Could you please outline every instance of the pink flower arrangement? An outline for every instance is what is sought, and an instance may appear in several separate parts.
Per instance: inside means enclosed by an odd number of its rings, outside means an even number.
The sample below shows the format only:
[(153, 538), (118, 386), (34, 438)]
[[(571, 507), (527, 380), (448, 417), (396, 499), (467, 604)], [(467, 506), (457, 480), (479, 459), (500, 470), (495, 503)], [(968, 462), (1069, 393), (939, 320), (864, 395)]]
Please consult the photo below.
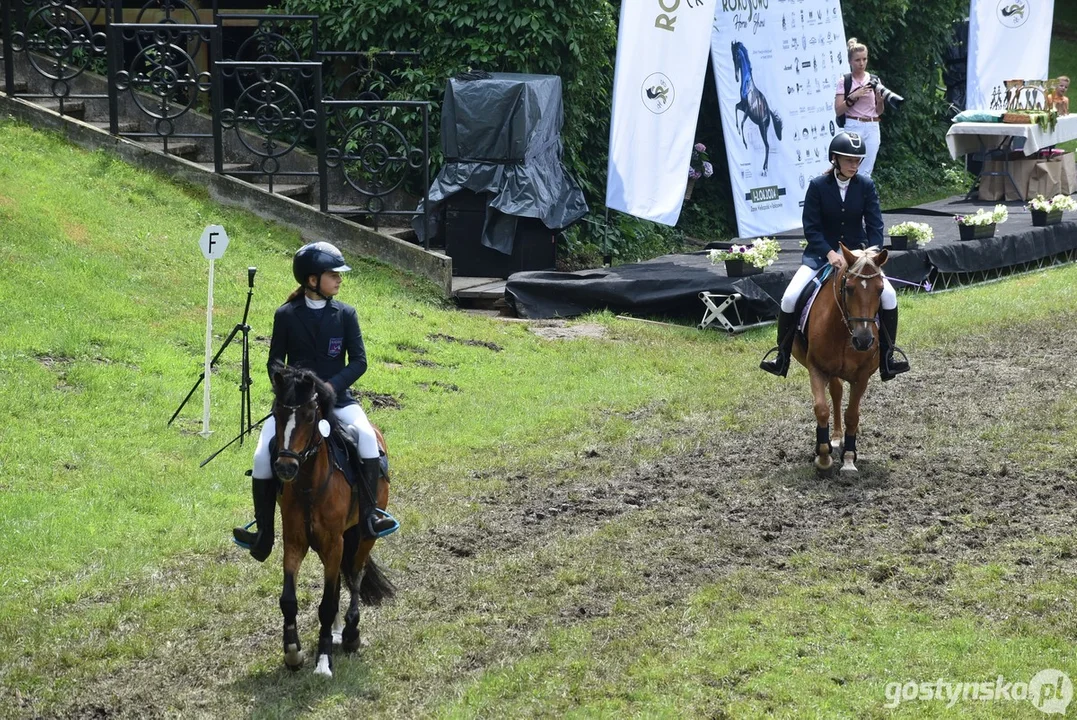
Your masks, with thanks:
[(693, 147), (688, 174), (690, 180), (697, 180), (701, 178), (710, 178), (713, 174), (713, 167), (709, 160), (706, 150), (706, 146), (701, 143), (696, 143)]

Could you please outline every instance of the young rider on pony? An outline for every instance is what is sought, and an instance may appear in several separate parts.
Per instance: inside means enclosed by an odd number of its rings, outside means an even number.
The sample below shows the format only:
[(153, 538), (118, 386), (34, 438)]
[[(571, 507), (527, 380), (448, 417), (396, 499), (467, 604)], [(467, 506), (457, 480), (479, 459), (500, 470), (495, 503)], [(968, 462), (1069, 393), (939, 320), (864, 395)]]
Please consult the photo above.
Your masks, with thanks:
[[(372, 537), (393, 524), (392, 520), (375, 514), (373, 499), (377, 497), (380, 474), (379, 451), (375, 431), (349, 389), (367, 369), (365, 349), (355, 308), (334, 299), (340, 289), (341, 273), (351, 270), (340, 251), (329, 242), (315, 242), (301, 247), (293, 257), (293, 275), (300, 285), (275, 312), (268, 364), (271, 374), (275, 364), (286, 364), (309, 369), (336, 391), (335, 418), (357, 442), (361, 461), (361, 531), (365, 537)], [(252, 485), (257, 533), (239, 527), (232, 530), (237, 543), (249, 549), (252, 557), (261, 562), (269, 556), (273, 545), (278, 481), (274, 478), (269, 443), (276, 433), (275, 419), (271, 415), (263, 425), (254, 455)]]
[[(801, 265), (784, 292), (777, 327), (778, 346), (769, 351), (760, 365), (761, 369), (782, 377), (787, 376), (797, 323), (795, 306), (802, 291), (824, 265), (829, 263), (837, 272), (846, 266), (839, 248), (839, 241), (851, 250), (883, 245), (883, 223), (879, 200), (874, 183), (870, 178), (858, 174), (859, 167), (866, 153), (864, 142), (857, 133), (839, 132), (831, 142), (829, 148), (830, 169), (810, 182), (806, 192), (803, 214), (803, 225), (807, 242)], [(893, 358), (898, 323), (897, 298), (892, 285), (885, 278), (879, 313), (880, 375), (885, 382), (910, 369), (908, 361)], [(769, 361), (765, 358), (776, 351), (775, 359)]]

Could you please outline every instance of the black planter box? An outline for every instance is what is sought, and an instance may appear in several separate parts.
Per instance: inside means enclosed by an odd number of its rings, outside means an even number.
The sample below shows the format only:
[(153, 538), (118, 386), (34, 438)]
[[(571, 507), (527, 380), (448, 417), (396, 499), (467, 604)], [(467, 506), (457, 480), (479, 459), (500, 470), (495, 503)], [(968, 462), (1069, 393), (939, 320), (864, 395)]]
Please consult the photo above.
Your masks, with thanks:
[(894, 250), (916, 250), (919, 244), (914, 240), (910, 240), (910, 236), (906, 235), (890, 235), (890, 247)]
[(992, 223), (987, 225), (978, 225), (972, 226), (959, 224), (960, 240), (964, 241), (994, 237), (996, 229), (996, 224)]
[(740, 259), (725, 260), (726, 273), (728, 277), (741, 277), (763, 273), (764, 269), (755, 266), (750, 263)]
[(1054, 210), (1049, 212), (1031, 209), (1032, 225), (1038, 227), (1043, 227), (1060, 223), (1062, 218), (1063, 210)]

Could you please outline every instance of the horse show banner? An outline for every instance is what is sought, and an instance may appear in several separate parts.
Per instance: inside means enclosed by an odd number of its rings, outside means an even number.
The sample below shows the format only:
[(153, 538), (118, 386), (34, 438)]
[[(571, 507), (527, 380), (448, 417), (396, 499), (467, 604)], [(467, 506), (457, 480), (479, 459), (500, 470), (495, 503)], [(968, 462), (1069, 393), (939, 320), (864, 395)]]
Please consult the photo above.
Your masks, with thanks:
[(1004, 80), (1047, 80), (1054, 0), (971, 0), (970, 12), (966, 90), (966, 110), (1004, 110), (1007, 102)]
[(717, 0), (710, 50), (740, 238), (752, 238), (797, 228), (802, 225), (802, 207), (808, 181), (828, 168), (828, 145), (837, 131), (834, 109), (836, 86), (842, 75), (849, 72), (840, 0)]
[(707, 64), (707, 56), (716, 0), (623, 0), (621, 8), (612, 103), (606, 202), (607, 207), (664, 224), (675, 225), (682, 207)]

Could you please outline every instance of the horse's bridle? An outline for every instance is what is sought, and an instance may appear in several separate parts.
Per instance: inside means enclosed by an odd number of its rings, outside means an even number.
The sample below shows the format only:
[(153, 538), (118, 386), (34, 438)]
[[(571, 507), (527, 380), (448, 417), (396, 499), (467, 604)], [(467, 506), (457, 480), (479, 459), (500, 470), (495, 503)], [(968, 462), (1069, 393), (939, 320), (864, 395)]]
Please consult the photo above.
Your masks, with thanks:
[(307, 446), (302, 452), (298, 453), (286, 448), (278, 448), (277, 453), (278, 457), (282, 457), (295, 459), (300, 466), (317, 451), (321, 441), (321, 434), (317, 432), (318, 414), (318, 410), (316, 402), (318, 397), (317, 391), (313, 391), (311, 397), (307, 400), (296, 405), (287, 405), (282, 403), (280, 406), (294, 412), (307, 405), (313, 403), (315, 404), (315, 417), (314, 428), (311, 433)]
[(875, 323), (877, 318), (871, 317), (849, 317), (847, 304), (845, 301), (848, 290), (848, 280), (850, 276), (863, 280), (873, 279), (882, 275), (882, 270), (876, 267), (876, 273), (868, 275), (856, 272), (851, 267), (847, 267), (842, 277), (840, 298), (839, 300), (837, 282), (832, 285), (836, 303), (841, 311), (843, 321), (850, 335), (854, 334), (850, 323)]

